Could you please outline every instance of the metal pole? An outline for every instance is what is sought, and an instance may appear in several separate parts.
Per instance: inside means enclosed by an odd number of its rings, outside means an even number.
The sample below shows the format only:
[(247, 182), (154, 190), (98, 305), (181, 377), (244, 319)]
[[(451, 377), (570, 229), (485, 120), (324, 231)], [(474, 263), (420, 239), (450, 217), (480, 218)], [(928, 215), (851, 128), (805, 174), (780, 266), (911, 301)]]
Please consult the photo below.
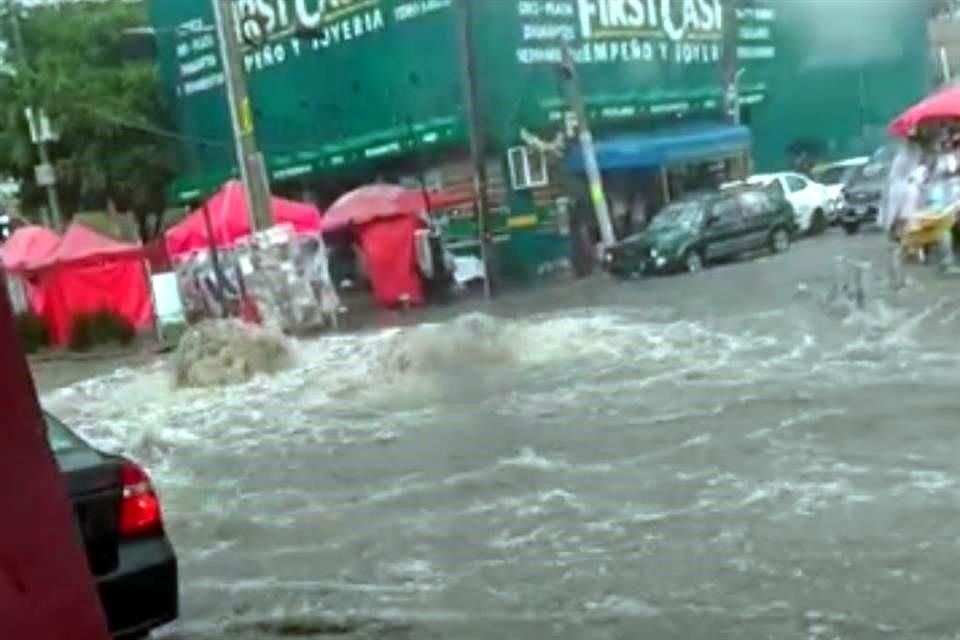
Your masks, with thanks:
[(588, 182), (590, 198), (595, 212), (603, 246), (610, 246), (617, 243), (610, 215), (601, 174), (598, 163), (594, 142), (590, 128), (586, 109), (572, 52), (567, 44), (563, 44), (563, 54), (562, 77), (568, 103), (576, 118), (580, 146)]
[(230, 0), (212, 0), (219, 43), (233, 130), (237, 161), (249, 207), (252, 230), (268, 229), (273, 223), (270, 207), (270, 194), (263, 156), (257, 147), (252, 110), (243, 63), (242, 51), (234, 27), (233, 5)]
[(472, 0), (460, 0), (458, 4), (458, 39), (464, 100), (469, 133), (471, 157), (473, 166), (473, 184), (476, 216), (481, 256), (485, 271), (484, 286), (485, 298), (490, 299), (492, 294), (491, 287), (490, 245), (487, 226), (489, 209), (485, 141), (480, 111), (474, 53), (471, 30), (472, 20)]
[[(14, 44), (21, 62), (21, 66), (25, 69), (29, 69), (29, 62), (17, 13), (18, 8), (16, 0), (6, 0), (6, 5), (9, 17)], [(55, 183), (46, 185), (47, 197), (50, 211), (53, 218), (53, 227), (58, 231), (63, 229), (63, 221), (57, 189)], [(44, 132), (38, 127), (34, 127), (31, 122), (31, 130), (36, 130), (38, 134), (36, 145), (40, 164), (52, 166), (46, 142), (43, 138)], [(44, 112), (35, 110), (35, 114)]]
[(726, 0), (721, 9), (722, 28), (722, 49), (721, 82), (723, 93), (723, 105), (726, 116), (732, 124), (739, 125), (740, 121), (739, 75), (737, 70), (738, 60), (737, 50), (738, 46), (738, 39), (737, 0)]
[(225, 277), (222, 270), (219, 258), (219, 251), (217, 246), (207, 200), (204, 200), (202, 207), (202, 212), (208, 244), (211, 254), (211, 260), (217, 285), (218, 301), (221, 306), (221, 311), (224, 318), (228, 317), (225, 292), (226, 290)]

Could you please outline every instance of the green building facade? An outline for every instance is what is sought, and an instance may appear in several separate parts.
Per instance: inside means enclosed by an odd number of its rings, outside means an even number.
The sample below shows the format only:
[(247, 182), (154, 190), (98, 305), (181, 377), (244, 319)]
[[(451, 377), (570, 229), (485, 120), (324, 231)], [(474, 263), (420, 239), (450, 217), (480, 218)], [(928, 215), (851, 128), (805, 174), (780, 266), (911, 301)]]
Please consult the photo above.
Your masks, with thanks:
[[(538, 190), (515, 184), (508, 151), (531, 140), (558, 141), (567, 155), (573, 141), (558, 136), (568, 130), (568, 109), (558, 72), (563, 42), (570, 42), (596, 139), (652, 134), (683, 125), (724, 121), (724, 71), (732, 71), (723, 43), (735, 41), (742, 123), (750, 129), (753, 165), (762, 170), (784, 169), (799, 152), (825, 159), (867, 152), (884, 139), (886, 123), (901, 109), (930, 91), (926, 0), (466, 0), (472, 3), (471, 35), (475, 51), (480, 103), (492, 166), (504, 175), (495, 199), (515, 214), (530, 214), (545, 202)], [(236, 0), (237, 30), (249, 44), (245, 55), (257, 133), (276, 189), (290, 184), (336, 187), (389, 175), (398, 167), (421, 172), (465, 159), (467, 140), (455, 0)], [(182, 174), (170, 191), (182, 200), (207, 193), (235, 170), (229, 116), (210, 0), (152, 0), (150, 14), (157, 36), (163, 80), (174, 98), (182, 142)], [(556, 186), (558, 173), (571, 164), (559, 160), (546, 181)], [(734, 14), (735, 26), (723, 24)]]

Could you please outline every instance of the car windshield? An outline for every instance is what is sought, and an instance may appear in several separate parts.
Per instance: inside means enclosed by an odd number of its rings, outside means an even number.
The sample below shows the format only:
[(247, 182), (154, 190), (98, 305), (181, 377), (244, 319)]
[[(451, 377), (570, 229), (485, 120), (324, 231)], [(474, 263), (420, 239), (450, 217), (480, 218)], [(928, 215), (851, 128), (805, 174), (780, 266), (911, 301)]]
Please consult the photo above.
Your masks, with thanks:
[(663, 209), (653, 220), (650, 226), (651, 229), (663, 229), (680, 226), (690, 228), (696, 227), (702, 221), (703, 205), (702, 201), (688, 201), (674, 203)]
[(879, 179), (883, 177), (889, 169), (890, 165), (888, 160), (884, 158), (876, 160), (872, 160), (857, 171), (852, 178), (850, 182), (861, 181), (871, 181)]
[(818, 182), (825, 185), (835, 185), (845, 183), (853, 173), (855, 173), (856, 167), (840, 165), (832, 165), (813, 172), (812, 177)]

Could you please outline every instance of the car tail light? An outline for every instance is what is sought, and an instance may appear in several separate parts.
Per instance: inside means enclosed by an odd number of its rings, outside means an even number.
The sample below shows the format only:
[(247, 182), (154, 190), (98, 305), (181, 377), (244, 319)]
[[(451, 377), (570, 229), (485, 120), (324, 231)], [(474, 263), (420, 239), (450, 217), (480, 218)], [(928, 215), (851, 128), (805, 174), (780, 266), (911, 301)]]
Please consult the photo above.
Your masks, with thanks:
[(124, 461), (121, 469), (122, 489), (122, 500), (120, 513), (119, 532), (121, 536), (130, 537), (152, 533), (160, 528), (162, 523), (160, 503), (148, 476), (144, 470), (132, 462)]

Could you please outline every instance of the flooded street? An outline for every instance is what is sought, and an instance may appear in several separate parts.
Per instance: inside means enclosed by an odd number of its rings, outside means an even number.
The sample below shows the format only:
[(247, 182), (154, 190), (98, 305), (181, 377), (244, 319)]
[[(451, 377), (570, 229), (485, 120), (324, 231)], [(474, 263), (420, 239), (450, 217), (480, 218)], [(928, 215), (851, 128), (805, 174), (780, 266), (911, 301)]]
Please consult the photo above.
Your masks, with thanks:
[[(45, 393), (45, 404), (99, 446), (128, 453), (148, 466), (164, 499), (166, 521), (182, 562), (183, 621), (160, 636), (185, 640), (339, 636), (363, 638), (951, 638), (960, 625), (960, 533), (958, 449), (960, 286), (913, 267), (909, 284), (895, 295), (885, 283), (885, 246), (879, 236), (831, 236), (800, 242), (788, 254), (718, 267), (703, 274), (621, 283), (602, 278), (508, 296), (490, 306), (449, 309), (423, 326), (336, 336), (297, 344), (298, 365), (279, 376), (217, 391), (172, 391), (167, 364), (125, 370)], [(827, 300), (838, 254), (874, 261), (865, 312), (852, 311)]]

